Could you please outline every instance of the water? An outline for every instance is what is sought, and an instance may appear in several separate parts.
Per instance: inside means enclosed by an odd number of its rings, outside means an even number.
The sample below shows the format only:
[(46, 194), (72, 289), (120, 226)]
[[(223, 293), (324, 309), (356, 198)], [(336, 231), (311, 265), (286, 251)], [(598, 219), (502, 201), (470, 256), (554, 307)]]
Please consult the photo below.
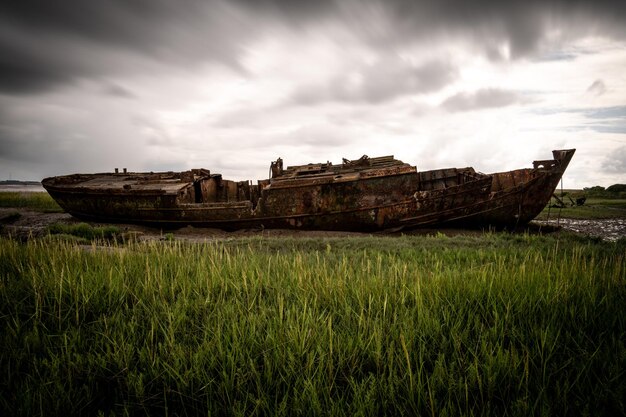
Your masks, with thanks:
[(615, 241), (623, 237), (626, 237), (626, 219), (622, 218), (610, 219), (569, 219), (563, 218), (559, 220), (554, 219), (547, 221), (536, 221), (536, 223), (541, 224), (554, 226), (558, 225), (565, 229), (595, 237), (599, 237), (608, 241)]
[(0, 187), (0, 192), (46, 192), (42, 185), (30, 185), (20, 184), (16, 185), (8, 184), (2, 184)]

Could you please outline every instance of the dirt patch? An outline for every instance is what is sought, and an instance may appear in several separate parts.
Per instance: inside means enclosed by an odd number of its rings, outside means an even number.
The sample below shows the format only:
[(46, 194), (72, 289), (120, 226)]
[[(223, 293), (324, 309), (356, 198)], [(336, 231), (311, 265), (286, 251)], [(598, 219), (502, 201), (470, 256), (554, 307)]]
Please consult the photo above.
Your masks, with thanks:
[[(122, 234), (126, 237), (142, 241), (163, 240), (170, 240), (172, 239), (199, 242), (247, 237), (264, 237), (317, 238), (383, 236), (399, 236), (403, 234), (416, 235), (430, 235), (441, 233), (449, 236), (460, 235), (478, 235), (485, 232), (478, 230), (448, 229), (436, 229), (394, 230), (371, 233), (340, 231), (302, 230), (278, 229), (246, 229), (229, 232), (220, 229), (206, 228), (200, 228), (189, 226), (173, 230), (162, 229), (131, 224), (116, 224)], [(48, 234), (48, 226), (55, 223), (70, 224), (77, 224), (83, 222), (66, 213), (46, 213), (20, 208), (0, 208), (0, 234), (22, 240), (26, 240), (33, 237), (40, 237)], [(90, 222), (91, 226), (104, 226), (109, 224)]]
[[(174, 230), (167, 230), (131, 224), (116, 224), (124, 236), (143, 241), (176, 239), (194, 242), (199, 242), (247, 237), (275, 237), (308, 238), (352, 237), (377, 235), (382, 236), (399, 236), (403, 234), (414, 235), (432, 235), (440, 233), (447, 236), (466, 235), (480, 235), (486, 231), (480, 230), (452, 229), (447, 228), (404, 230), (385, 231), (373, 233), (367, 233), (336, 231), (314, 231), (279, 229), (247, 229), (230, 232), (211, 228), (198, 228), (189, 226)], [(48, 233), (48, 226), (55, 223), (74, 224), (83, 222), (66, 213), (48, 213), (19, 208), (0, 208), (0, 234), (22, 240), (26, 240), (33, 237), (41, 237)], [(527, 233), (549, 233), (559, 230), (560, 228), (613, 241), (626, 235), (626, 219), (594, 220), (582, 220), (560, 219), (560, 221), (536, 221), (520, 231)], [(110, 224), (98, 223), (89, 223), (94, 226), (105, 226)]]
[[(277, 229), (247, 229), (230, 232), (219, 229), (207, 228), (199, 228), (188, 226), (180, 229), (170, 230), (131, 224), (116, 224), (122, 234), (126, 236), (131, 236), (139, 240), (159, 240), (178, 239), (195, 242), (257, 236), (264, 237), (335, 237), (358, 236), (369, 236), (370, 233), (323, 231), (312, 231)], [(33, 237), (40, 237), (48, 234), (48, 227), (53, 223), (74, 224), (84, 222), (66, 213), (46, 213), (20, 208), (0, 208), (0, 234), (22, 240), (26, 240)], [(93, 226), (103, 226), (111, 224), (91, 222), (87, 222)]]
[(0, 208), (0, 233), (5, 236), (9, 236), (21, 240), (25, 240), (31, 237), (39, 237), (47, 233), (47, 227), (51, 224), (60, 222), (63, 223), (76, 223), (78, 221), (70, 215), (66, 213), (46, 213), (20, 208)]

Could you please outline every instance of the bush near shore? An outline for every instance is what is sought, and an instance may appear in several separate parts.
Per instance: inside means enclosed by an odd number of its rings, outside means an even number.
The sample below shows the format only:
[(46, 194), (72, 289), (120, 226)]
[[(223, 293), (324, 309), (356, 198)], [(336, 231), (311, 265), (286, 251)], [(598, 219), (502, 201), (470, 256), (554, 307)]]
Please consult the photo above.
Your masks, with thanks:
[(626, 199), (626, 184), (614, 184), (610, 186), (605, 188), (601, 186), (588, 187), (583, 189), (583, 193), (590, 197), (610, 199), (618, 198), (619, 199)]
[(33, 239), (25, 243), (0, 238), (0, 415), (325, 415), (626, 415), (626, 277), (624, 272), (626, 240), (610, 243), (573, 236), (543, 236), (488, 234), (480, 236), (423, 236), (384, 238), (287, 239), (247, 238), (194, 245), (177, 241), (84, 246), (69, 242)]

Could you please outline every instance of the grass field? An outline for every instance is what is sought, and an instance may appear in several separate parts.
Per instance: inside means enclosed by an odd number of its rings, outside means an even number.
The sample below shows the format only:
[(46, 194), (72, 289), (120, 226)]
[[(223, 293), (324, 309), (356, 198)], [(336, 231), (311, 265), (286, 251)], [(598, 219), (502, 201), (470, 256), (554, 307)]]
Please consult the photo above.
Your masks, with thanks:
[(32, 239), (25, 243), (0, 238), (0, 415), (142, 415), (517, 415), (624, 415), (626, 411), (626, 314), (625, 239), (612, 243), (572, 236), (551, 237), (492, 233), (479, 236), (437, 236), (294, 239), (246, 238), (199, 244), (172, 242), (88, 245), (50, 239)]
[(23, 208), (49, 212), (63, 212), (61, 208), (52, 198), (47, 192), (0, 192), (0, 207)]
[(567, 207), (562, 209), (546, 207), (536, 219), (544, 220), (548, 218), (554, 218), (558, 217), (574, 219), (603, 219), (626, 218), (626, 199), (610, 199), (590, 198), (586, 200), (584, 205), (580, 206)]

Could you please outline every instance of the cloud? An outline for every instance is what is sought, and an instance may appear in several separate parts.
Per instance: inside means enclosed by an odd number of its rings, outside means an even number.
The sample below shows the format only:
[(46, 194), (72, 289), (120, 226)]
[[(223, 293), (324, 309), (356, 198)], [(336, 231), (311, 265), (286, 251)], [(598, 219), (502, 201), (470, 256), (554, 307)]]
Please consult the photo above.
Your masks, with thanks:
[(605, 107), (586, 109), (577, 109), (572, 112), (582, 113), (589, 121), (582, 125), (581, 128), (589, 128), (597, 132), (604, 133), (615, 133), (622, 134), (626, 133), (626, 106), (614, 106), (610, 107)]
[(300, 21), (306, 20), (317, 19), (340, 10), (339, 0), (319, 0), (315, 1), (297, 0), (233, 0), (233, 3), (237, 3), (244, 8), (253, 10), (256, 14), (260, 13), (268, 15), (277, 15), (283, 18), (287, 18)]
[[(9, 170), (18, 171), (26, 167), (31, 171), (30, 178), (40, 178), (47, 175), (81, 171), (88, 172), (111, 169), (116, 166), (137, 167), (147, 158), (146, 154), (148, 150), (144, 144), (145, 140), (130, 122), (126, 114), (114, 113), (123, 104), (116, 100), (109, 100), (107, 105), (93, 108), (88, 100), (81, 96), (73, 97), (64, 96), (62, 104), (60, 99), (35, 101), (28, 97), (0, 96), (0, 159), (7, 162), (0, 165), (3, 171)], [(132, 101), (127, 104), (132, 107)]]
[[(28, 94), (44, 92), (79, 79), (115, 74), (135, 73), (150, 70), (163, 66), (185, 70), (208, 61), (220, 63), (240, 72), (245, 70), (239, 65), (240, 41), (254, 35), (256, 26), (252, 24), (252, 17), (239, 13), (225, 1), (204, 2), (197, 0), (187, 0), (183, 4), (160, 1), (135, 0), (129, 1), (112, 0), (87, 2), (71, 1), (55, 4), (44, 1), (34, 2), (4, 2), (0, 7), (0, 90), (12, 94)], [(246, 27), (245, 35), (238, 27)]]
[(603, 163), (603, 168), (608, 172), (620, 174), (626, 174), (626, 145), (618, 148), (609, 154), (605, 159)]
[(104, 94), (115, 97), (126, 99), (135, 99), (136, 95), (128, 89), (118, 84), (112, 83), (104, 83), (102, 90)]
[(625, 106), (621, 106), (601, 107), (595, 108), (577, 109), (571, 111), (584, 113), (588, 117), (594, 119), (621, 119), (626, 121), (626, 104)]
[(286, 143), (293, 143), (302, 146), (320, 147), (331, 148), (344, 146), (353, 142), (353, 138), (344, 130), (340, 129), (336, 126), (328, 123), (321, 123), (313, 125), (304, 125), (290, 132), (286, 136)]
[(245, 104), (241, 104), (236, 110), (225, 111), (224, 113), (214, 117), (208, 116), (210, 126), (220, 129), (257, 129), (265, 125), (271, 117), (278, 109), (271, 107), (264, 107), (258, 108), (253, 106), (249, 103)]
[(279, 16), (303, 27), (312, 21), (333, 18), (380, 50), (425, 39), (427, 44), (437, 37), (456, 36), (482, 46), (483, 52), (493, 59), (523, 58), (536, 53), (548, 42), (561, 39), (573, 39), (590, 35), (602, 35), (622, 39), (626, 38), (626, 33), (623, 29), (626, 19), (626, 5), (610, 0), (599, 0), (592, 3), (561, 0), (547, 2), (540, 0), (512, 0), (504, 2), (495, 2), (491, 0), (462, 1), (408, 0), (324, 0), (312, 2), (305, 0), (237, 0), (242, 7), (252, 9), (261, 16)]
[(591, 94), (596, 96), (600, 96), (604, 94), (607, 90), (605, 85), (603, 81), (601, 79), (597, 79), (599, 80), (596, 80), (587, 88), (587, 92)]
[(477, 110), (491, 108), (504, 107), (523, 102), (524, 100), (520, 94), (514, 91), (492, 88), (482, 89), (470, 93), (466, 92), (458, 93), (448, 98), (442, 102), (441, 106), (447, 110), (453, 112), (457, 112)]
[[(64, 135), (62, 131), (50, 131), (50, 127), (33, 121), (31, 124), (20, 126), (0, 126), (0, 158), (9, 161), (16, 162), (20, 165), (45, 165), (53, 161), (61, 161), (65, 159), (70, 155), (75, 155), (76, 150), (81, 148), (75, 144), (81, 142), (80, 138), (76, 135)], [(52, 139), (54, 146), (49, 145)]]
[(395, 56), (382, 56), (376, 62), (370, 65), (364, 64), (342, 74), (331, 78), (328, 82), (320, 85), (309, 85), (298, 88), (290, 98), (291, 104), (312, 105), (331, 101), (340, 102), (349, 102), (376, 104), (390, 100), (403, 95), (428, 93), (437, 91), (455, 79), (457, 70), (448, 62), (435, 60), (416, 66)]
[[(175, 3), (164, 0), (145, 0), (75, 1), (51, 2), (42, 0), (30, 2), (8, 1), (0, 4), (0, 91), (12, 94), (30, 94), (51, 89), (84, 78), (148, 70), (137, 63), (153, 62), (185, 71), (207, 62), (220, 63), (243, 74), (240, 58), (246, 47), (263, 36), (270, 36), (278, 25), (286, 27), (295, 33), (322, 31), (329, 26), (341, 27), (365, 44), (381, 53), (417, 43), (428, 45), (439, 39), (447, 40), (453, 37), (467, 41), (493, 59), (526, 57), (535, 53), (549, 42), (591, 35), (601, 35), (626, 39), (626, 3), (607, 0), (598, 0), (591, 4), (561, 0), (547, 2), (536, 0), (494, 2), (490, 0), (441, 2), (421, 0), (323, 0), (317, 1), (293, 0), (187, 0)], [(384, 101), (398, 92), (383, 92), (387, 79), (372, 79), (384, 83), (380, 87), (370, 84), (354, 92), (341, 86), (342, 78), (329, 94), (345, 100)], [(407, 85), (389, 86), (403, 90), (410, 88), (411, 75), (403, 73)], [(132, 56), (135, 61), (127, 65), (121, 63)]]
[[(219, 32), (225, 35), (236, 30), (228, 28), (238, 18), (228, 6), (226, 2), (218, 1), (205, 2), (200, 0), (187, 0), (177, 3), (161, 0), (131, 0), (89, 1), (71, 0), (60, 3), (51, 3), (43, 0), (27, 2), (4, 2), (0, 8), (4, 22), (19, 31), (36, 33), (44, 43), (53, 38), (63, 38), (69, 43), (79, 40), (96, 45), (108, 45), (150, 55), (165, 57), (182, 57), (188, 54), (190, 46), (200, 46), (204, 44), (205, 48), (214, 51), (216, 45), (223, 43), (230, 45), (227, 38), (201, 39), (194, 41), (194, 37)], [(219, 23), (225, 17), (229, 17), (231, 21)], [(199, 48), (195, 53), (202, 55), (203, 50)], [(61, 55), (63, 51), (55, 51)], [(40, 37), (48, 34), (47, 38)], [(178, 45), (178, 49), (171, 48)]]
[(166, 147), (175, 147), (176, 143), (175, 139), (167, 132), (166, 128), (156, 121), (141, 115), (136, 115), (131, 118), (131, 123), (137, 130), (139, 134), (145, 138), (147, 146)]
[[(461, 162), (479, 148), (498, 142), (506, 152), (523, 136), (529, 140), (517, 149), (562, 141), (581, 150), (577, 140), (595, 148), (593, 169), (601, 170), (606, 146), (623, 145), (625, 128), (620, 79), (624, 65), (625, 4), (600, 0), (588, 6), (582, 2), (528, 0), (455, 2), (412, 0), (184, 0), (174, 3), (168, 0), (68, 0), (58, 4), (35, 0), (27, 2), (1, 2), (0, 10), (0, 176), (27, 165), (35, 172), (61, 173), (115, 167), (166, 167), (216, 166), (234, 172), (248, 170), (278, 154), (299, 161), (356, 156), (352, 153), (418, 155), (435, 165)], [(594, 109), (571, 108), (583, 98), (591, 99)], [(507, 111), (480, 111), (467, 118), (465, 111), (507, 107)], [(494, 158), (489, 168), (500, 169), (501, 159)]]
[(606, 107), (584, 108), (541, 108), (528, 111), (529, 114), (533, 114), (557, 121), (559, 122), (551, 127), (561, 132), (595, 132), (605, 134), (626, 134), (626, 106), (610, 106)]
[(0, 91), (11, 93), (28, 93), (49, 90), (53, 85), (71, 82), (79, 71), (73, 59), (69, 58), (65, 60), (56, 50), (56, 45), (48, 39), (38, 43), (33, 35), (23, 34), (19, 31), (11, 29), (10, 25), (3, 25), (0, 19)]

